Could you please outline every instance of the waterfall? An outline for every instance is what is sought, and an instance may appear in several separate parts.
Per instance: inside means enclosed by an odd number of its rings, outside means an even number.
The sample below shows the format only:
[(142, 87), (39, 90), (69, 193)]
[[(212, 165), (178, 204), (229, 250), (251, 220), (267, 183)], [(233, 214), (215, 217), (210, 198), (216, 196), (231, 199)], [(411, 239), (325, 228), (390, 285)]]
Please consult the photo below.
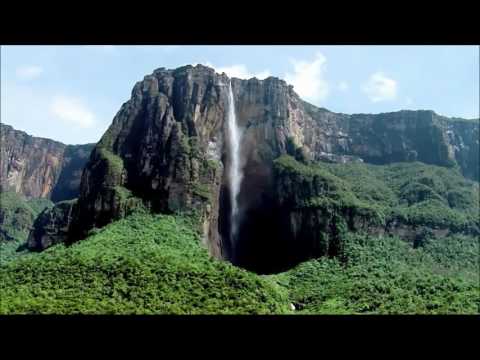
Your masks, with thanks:
[(238, 196), (243, 175), (241, 170), (240, 161), (240, 150), (241, 132), (237, 124), (235, 110), (235, 105), (231, 82), (229, 80), (228, 117), (227, 121), (228, 131), (228, 135), (230, 158), (230, 165), (228, 173), (231, 203), (230, 228), (230, 239), (233, 245), (234, 244), (236, 235), (238, 230)]

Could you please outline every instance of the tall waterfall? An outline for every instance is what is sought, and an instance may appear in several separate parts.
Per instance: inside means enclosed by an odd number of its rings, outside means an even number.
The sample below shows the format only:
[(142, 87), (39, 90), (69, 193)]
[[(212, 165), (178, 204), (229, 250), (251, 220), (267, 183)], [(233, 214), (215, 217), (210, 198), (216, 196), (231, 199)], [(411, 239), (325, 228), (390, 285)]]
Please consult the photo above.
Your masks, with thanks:
[(229, 80), (229, 104), (227, 124), (228, 126), (228, 133), (230, 157), (230, 165), (228, 173), (231, 203), (231, 214), (230, 240), (234, 243), (238, 228), (238, 196), (243, 175), (240, 163), (240, 151), (241, 131), (237, 125), (235, 109), (235, 105), (231, 82)]

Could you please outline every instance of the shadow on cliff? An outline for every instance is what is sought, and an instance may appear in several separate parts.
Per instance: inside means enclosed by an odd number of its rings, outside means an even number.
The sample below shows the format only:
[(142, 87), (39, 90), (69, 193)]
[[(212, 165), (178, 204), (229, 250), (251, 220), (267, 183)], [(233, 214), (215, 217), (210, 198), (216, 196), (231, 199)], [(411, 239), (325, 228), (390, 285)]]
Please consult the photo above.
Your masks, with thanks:
[(222, 247), (224, 258), (235, 265), (259, 274), (271, 274), (285, 271), (312, 257), (322, 255), (312, 253), (312, 246), (303, 246), (305, 239), (295, 239), (291, 231), (289, 217), (279, 205), (275, 194), (271, 168), (260, 164), (249, 164), (245, 169), (244, 178), (239, 196), (240, 218), (238, 234), (234, 240), (230, 239), (230, 221), (231, 201), (227, 185), (222, 187), (220, 197), (219, 232), (222, 238)]

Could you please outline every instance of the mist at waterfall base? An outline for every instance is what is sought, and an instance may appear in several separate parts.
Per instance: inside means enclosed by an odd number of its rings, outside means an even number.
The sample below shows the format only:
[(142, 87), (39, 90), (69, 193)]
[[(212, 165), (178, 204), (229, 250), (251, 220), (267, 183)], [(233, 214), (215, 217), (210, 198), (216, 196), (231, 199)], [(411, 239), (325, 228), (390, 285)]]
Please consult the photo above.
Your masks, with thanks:
[(224, 254), (226, 259), (235, 265), (257, 273), (269, 274), (284, 271), (299, 263), (307, 255), (302, 253), (302, 248), (292, 242), (293, 237), (287, 224), (289, 220), (278, 206), (274, 190), (272, 169), (264, 164), (255, 162), (248, 158), (245, 164), (242, 155), (251, 144), (244, 144), (243, 135), (244, 131), (239, 125), (235, 109), (235, 100), (231, 83), (229, 81), (226, 138), (227, 183), (222, 187), (220, 195), (220, 206), (219, 231), (223, 239)]

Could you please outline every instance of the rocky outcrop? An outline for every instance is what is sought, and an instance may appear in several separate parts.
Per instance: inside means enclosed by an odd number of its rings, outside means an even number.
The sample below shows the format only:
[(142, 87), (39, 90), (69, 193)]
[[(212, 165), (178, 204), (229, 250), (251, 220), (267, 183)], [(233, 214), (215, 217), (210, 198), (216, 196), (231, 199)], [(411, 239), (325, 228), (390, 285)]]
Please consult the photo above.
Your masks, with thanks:
[(33, 224), (33, 227), (28, 236), (27, 245), (28, 249), (34, 251), (40, 251), (58, 243), (67, 242), (68, 230), (71, 223), (72, 213), (76, 200), (58, 202), (54, 207), (45, 209), (42, 213), (40, 213)]
[(51, 198), (56, 201), (75, 198), (78, 194), (81, 172), (87, 160), (93, 144), (81, 145), (65, 145), (57, 141), (31, 136), (8, 125), (0, 124), (0, 192), (13, 191), (28, 198)]
[(220, 187), (222, 179), (223, 124), (228, 100), (226, 94), (227, 77), (216, 74), (212, 69), (200, 66), (195, 68), (190, 66), (172, 70), (159, 69), (134, 86), (131, 99), (123, 105), (115, 117), (111, 126), (94, 149), (82, 177), (78, 206), (71, 231), (72, 240), (83, 237), (90, 228), (102, 226), (123, 215), (120, 210), (128, 199), (138, 199), (153, 211), (170, 212), (195, 210), (202, 220), (205, 239), (209, 239), (208, 246), (213, 254), (220, 256), (221, 247), (217, 228)]

